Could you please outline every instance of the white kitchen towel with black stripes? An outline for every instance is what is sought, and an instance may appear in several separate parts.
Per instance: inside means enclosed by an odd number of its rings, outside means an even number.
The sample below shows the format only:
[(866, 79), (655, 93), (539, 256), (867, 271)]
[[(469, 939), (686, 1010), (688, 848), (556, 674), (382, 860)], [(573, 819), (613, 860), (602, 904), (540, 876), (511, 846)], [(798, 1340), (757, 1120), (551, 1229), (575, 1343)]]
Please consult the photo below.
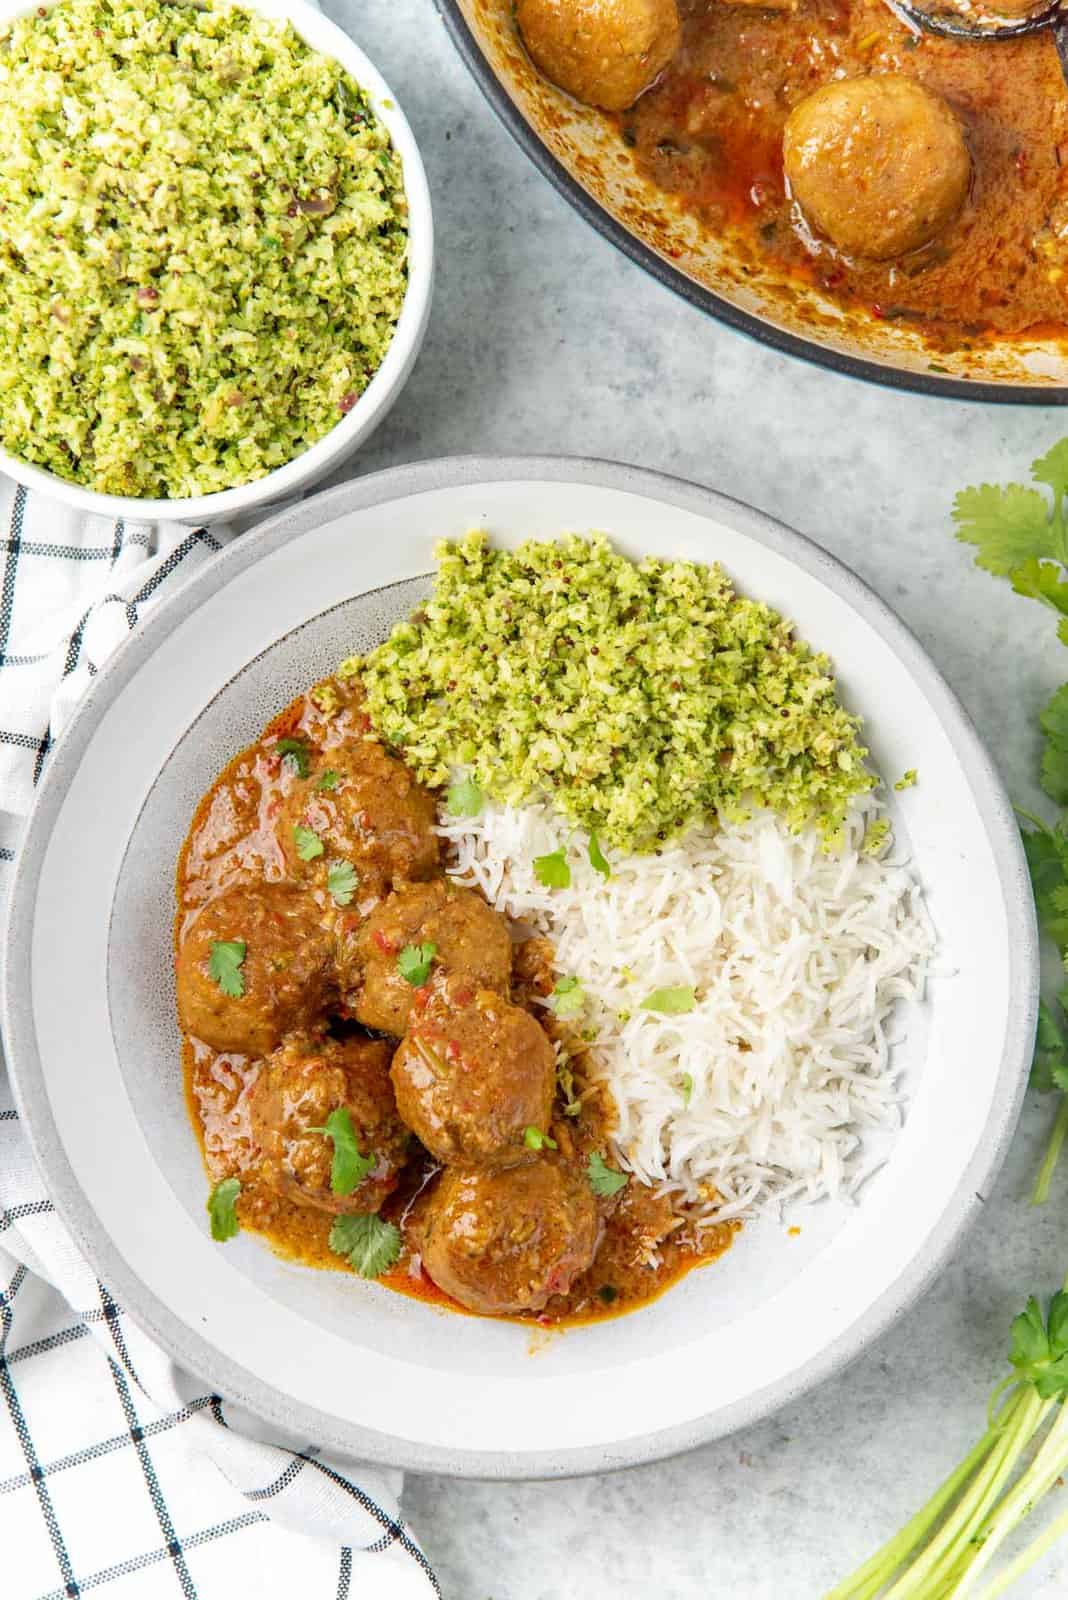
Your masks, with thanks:
[(20, 816), (26, 813), (47, 750), (95, 672), (135, 626), (144, 609), (175, 588), (231, 535), (214, 529), (192, 529), (175, 525), (134, 523), (83, 515), (0, 477), (0, 523), (3, 568), (0, 583), (0, 811)]
[[(7, 1600), (58, 1600), (98, 1591), (108, 1600), (332, 1600), (365, 1594), (376, 1600), (428, 1600), (441, 1592), (425, 1557), (399, 1515), (400, 1476), (322, 1454), (312, 1440), (281, 1440), (179, 1368), (135, 1325), (96, 1279), (52, 1209), (19, 1126), (5, 1074), (0, 1066), (0, 1594)], [(0, 480), (0, 808), (0, 895), (17, 847), (17, 832), (53, 743), (82, 691), (148, 608), (179, 585), (232, 534), (82, 518)]]

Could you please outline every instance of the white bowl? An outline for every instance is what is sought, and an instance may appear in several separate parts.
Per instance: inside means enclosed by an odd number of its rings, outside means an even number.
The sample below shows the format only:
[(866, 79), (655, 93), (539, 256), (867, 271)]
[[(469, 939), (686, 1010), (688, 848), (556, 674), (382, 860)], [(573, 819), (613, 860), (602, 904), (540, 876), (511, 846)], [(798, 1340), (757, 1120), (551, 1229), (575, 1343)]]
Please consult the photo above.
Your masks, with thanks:
[[(386, 128), (401, 162), (409, 212), (408, 286), (398, 323), (384, 359), (355, 407), (318, 442), (285, 465), (247, 484), (210, 494), (184, 498), (142, 498), (98, 493), (0, 450), (0, 470), (26, 486), (89, 513), (133, 520), (168, 520), (202, 525), (231, 518), (265, 504), (285, 499), (317, 482), (350, 455), (385, 418), (408, 378), (420, 350), (428, 322), (434, 275), (433, 219), (425, 169), (411, 128), (384, 78), (360, 48), (340, 28), (304, 0), (236, 0), (241, 8), (289, 22), (309, 46), (340, 63), (365, 92), (375, 115)], [(10, 0), (0, 0), (0, 24), (37, 8)]]
[[(843, 1365), (904, 1310), (941, 1269), (1000, 1166), (1024, 1092), (1035, 1028), (1037, 943), (1028, 878), (1011, 806), (965, 715), (920, 646), (888, 608), (833, 558), (779, 523), (705, 490), (637, 469), (565, 459), (448, 460), (376, 473), (314, 498), (240, 538), (149, 617), (100, 674), (51, 758), (21, 850), (3, 943), (3, 1039), (23, 1117), (54, 1202), (98, 1272), (137, 1320), (189, 1370), (287, 1431), (355, 1454), (425, 1470), (529, 1477), (602, 1469), (667, 1454), (753, 1421)], [(624, 553), (720, 560), (743, 589), (788, 612), (806, 638), (833, 653), (847, 703), (866, 716), (877, 769), (890, 775), (917, 767), (919, 785), (891, 799), (896, 832), (914, 860), (941, 943), (930, 1001), (898, 1020), (906, 1041), (894, 1051), (909, 1112), (884, 1168), (863, 1187), (856, 1208), (819, 1204), (805, 1213), (799, 1238), (774, 1222), (746, 1227), (724, 1258), (690, 1274), (655, 1303), (618, 1319), (545, 1336), (513, 1323), (455, 1315), (347, 1275), (313, 1271), (278, 1259), (251, 1234), (213, 1245), (204, 1206), (208, 1186), (184, 1104), (175, 1016), (172, 929), (175, 858), (198, 798), (227, 760), (291, 697), (354, 650), (366, 649), (427, 596), (434, 541), (483, 522), (503, 544), (571, 529), (604, 528)]]

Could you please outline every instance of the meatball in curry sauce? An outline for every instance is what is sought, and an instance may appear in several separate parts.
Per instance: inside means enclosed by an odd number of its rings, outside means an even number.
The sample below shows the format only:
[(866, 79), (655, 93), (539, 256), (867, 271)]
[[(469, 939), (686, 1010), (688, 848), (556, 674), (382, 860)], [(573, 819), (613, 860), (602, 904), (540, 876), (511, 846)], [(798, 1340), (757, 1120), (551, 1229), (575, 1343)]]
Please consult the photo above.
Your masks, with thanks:
[(220, 1240), (243, 1228), (262, 1235), (278, 1253), (310, 1265), (355, 1271), (444, 1308), (558, 1324), (618, 1313), (656, 1296), (683, 1272), (728, 1248), (734, 1225), (688, 1227), (686, 1216), (611, 1165), (614, 1107), (590, 1068), (587, 1044), (546, 1005), (556, 980), (551, 945), (510, 926), (478, 893), (449, 879), (439, 842), (436, 799), (373, 734), (352, 675), (320, 683), (275, 718), (257, 743), (234, 758), (201, 801), (179, 859), (175, 976), (189, 1109), (212, 1184), (212, 1232)]
[[(677, 0), (678, 27), (655, 4), (570, 0), (518, 0), (516, 21), (535, 69), (583, 102), (606, 109), (636, 171), (724, 246), (728, 270), (825, 320), (811, 293), (862, 320), (903, 321), (935, 351), (970, 349), (979, 341), (1010, 336), (1068, 337), (1068, 89), (1051, 32), (996, 43), (935, 36), (910, 29), (880, 0)], [(1018, 0), (992, 7), (1010, 19), (1031, 9)]]
[(881, 260), (906, 255), (932, 242), (960, 212), (969, 189), (971, 161), (960, 121), (944, 100), (904, 76), (890, 75), (836, 81), (820, 88), (794, 108), (785, 125), (783, 166), (793, 194), (811, 224), (847, 254)]

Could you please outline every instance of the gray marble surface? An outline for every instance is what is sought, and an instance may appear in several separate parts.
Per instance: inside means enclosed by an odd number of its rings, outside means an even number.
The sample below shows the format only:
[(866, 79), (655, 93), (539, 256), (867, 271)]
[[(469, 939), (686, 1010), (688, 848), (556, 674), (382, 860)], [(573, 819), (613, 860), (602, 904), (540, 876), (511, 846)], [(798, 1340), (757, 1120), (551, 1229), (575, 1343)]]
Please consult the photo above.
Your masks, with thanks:
[[(389, 79), (412, 122), (428, 166), (438, 224), (439, 284), (426, 349), (395, 411), (358, 460), (361, 471), (443, 453), (536, 451), (607, 456), (677, 473), (748, 501), (798, 527), (851, 565), (903, 615), (963, 699), (1021, 804), (1035, 803), (1036, 709), (1068, 672), (1068, 659), (1041, 611), (976, 569), (949, 532), (949, 503), (961, 484), (1023, 474), (1029, 462), (1068, 429), (1068, 410), (989, 407), (897, 394), (802, 365), (715, 324), (648, 278), (590, 229), (533, 169), (495, 118), (455, 54), (430, 0), (326, 0), (325, 9), (362, 43)], [(410, 1477), (405, 1507), (452, 1600), (607, 1600), (634, 1594), (673, 1600), (814, 1600), (923, 1501), (979, 1431), (988, 1387), (1002, 1370), (1007, 1326), (1029, 1289), (1051, 1292), (1068, 1268), (1068, 1164), (1047, 1209), (1032, 1213), (1025, 1201), (1049, 1122), (1049, 1108), (1031, 1096), (1002, 1179), (943, 1281), (897, 1327), (840, 1376), (762, 1425), (685, 1457), (614, 1476), (545, 1484), (500, 1485)], [(1018, 1593), (1047, 1600), (1068, 1593), (1068, 1541)]]

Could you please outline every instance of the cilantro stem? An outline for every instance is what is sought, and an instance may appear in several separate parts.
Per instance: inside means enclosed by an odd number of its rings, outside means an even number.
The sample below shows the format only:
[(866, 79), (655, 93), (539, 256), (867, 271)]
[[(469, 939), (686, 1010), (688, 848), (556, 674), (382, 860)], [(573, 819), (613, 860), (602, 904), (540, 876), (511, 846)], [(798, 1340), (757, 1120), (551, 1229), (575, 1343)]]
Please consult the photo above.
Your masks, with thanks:
[(1030, 1568), (1039, 1559), (1068, 1531), (1068, 1510), (1051, 1522), (1039, 1536), (1010, 1562), (996, 1578), (982, 1590), (976, 1600), (995, 1600), (1017, 1582)]
[(1068, 1453), (1068, 1424), (1060, 1398), (1045, 1401), (1035, 1431), (1055, 1408), (1058, 1416), (1031, 1464), (987, 1521), (987, 1525), (980, 1530), (979, 1548), (959, 1592), (961, 1596), (971, 1592), (976, 1581), (1004, 1541), (1030, 1512), (1035, 1504), (1052, 1486), (1063, 1469)]
[(1044, 833), (1050, 832), (1048, 824), (1035, 814), (1025, 808), (1014, 804), (1013, 809), (1018, 818), (1021, 818), (1031, 824), (1037, 829)]
[(1068, 1132), (1068, 1097), (1062, 1095), (1057, 1115), (1043, 1161), (1036, 1180), (1030, 1203), (1034, 1206), (1044, 1205), (1047, 1201), (1053, 1176), (1058, 1163), (1063, 1145)]
[(1011, 1420), (995, 1437), (992, 1447), (953, 1513), (913, 1565), (887, 1592), (886, 1600), (906, 1600), (910, 1597), (936, 1594), (940, 1583), (948, 1579), (1004, 1484), (1013, 1472), (1020, 1450), (1033, 1433), (1044, 1404), (1030, 1387), (1007, 1408), (1012, 1414)]
[(1055, 543), (1057, 558), (1062, 566), (1068, 567), (1068, 550), (1066, 550), (1066, 533), (1064, 512), (1063, 508), (1064, 498), (1059, 489), (1054, 488), (1053, 493), (1051, 526), (1055, 537)]
[(955, 1498), (993, 1446), (997, 1434), (991, 1427), (980, 1439), (969, 1454), (926, 1503), (895, 1536), (888, 1541), (852, 1575), (825, 1596), (823, 1600), (871, 1600), (893, 1575), (909, 1554), (919, 1545), (946, 1508)]

